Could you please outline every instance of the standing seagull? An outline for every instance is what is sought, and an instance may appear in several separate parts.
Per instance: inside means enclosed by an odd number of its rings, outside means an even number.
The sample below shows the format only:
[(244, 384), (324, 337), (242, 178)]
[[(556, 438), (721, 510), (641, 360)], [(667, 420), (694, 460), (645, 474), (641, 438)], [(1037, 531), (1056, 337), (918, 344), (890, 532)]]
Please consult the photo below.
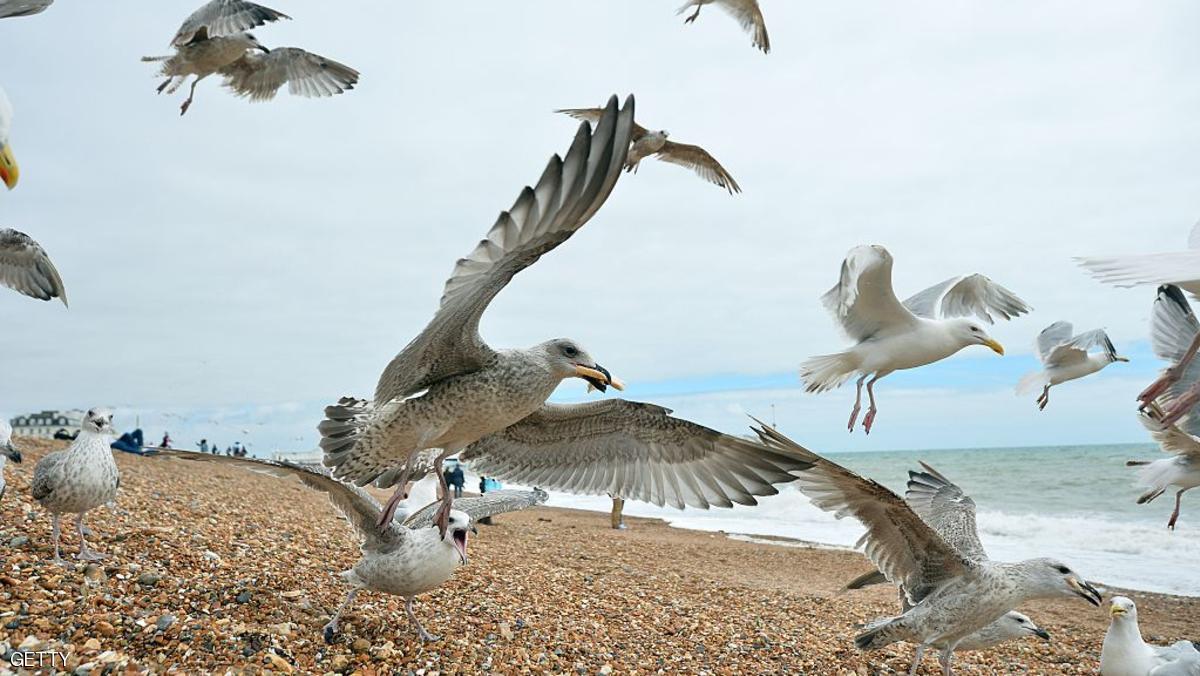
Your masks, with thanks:
[[(700, 146), (677, 143), (668, 140), (669, 133), (665, 130), (649, 131), (635, 122), (633, 126), (632, 140), (626, 159), (626, 171), (636, 173), (641, 161), (649, 156), (690, 169), (702, 178), (726, 190), (731, 194), (742, 192), (740, 187), (729, 173), (713, 156)], [(578, 120), (597, 123), (604, 112), (601, 108), (583, 108), (579, 109), (561, 109), (554, 112), (568, 115)]]
[(360, 536), (362, 557), (352, 568), (340, 575), (353, 586), (322, 633), (329, 644), (335, 640), (341, 615), (352, 603), (359, 590), (366, 589), (404, 597), (407, 616), (422, 640), (431, 641), (438, 639), (423, 628), (413, 609), (413, 597), (438, 587), (450, 578), (457, 568), (467, 563), (468, 531), (475, 532), (473, 522), (491, 516), (536, 506), (544, 502), (548, 496), (544, 491), (495, 491), (476, 498), (459, 498), (449, 516), (449, 526), (444, 535), (433, 527), (434, 506), (417, 511), (402, 524), (391, 522), (379, 527), (382, 510), (377, 501), (362, 489), (333, 479), (320, 469), (281, 462), (220, 456), (185, 451), (163, 450), (161, 456), (222, 464), (231, 464), (279, 477), (295, 477), (310, 488), (327, 493), (331, 501)]
[(4, 89), (0, 86), (0, 179), (10, 191), (17, 185), (20, 173), (19, 168), (10, 146), (9, 141), (13, 116), (13, 109)]
[(57, 270), (42, 247), (26, 234), (12, 229), (0, 229), (0, 286), (6, 286), (24, 295), (43, 300), (58, 298), (67, 306), (67, 299), (64, 286)]
[(740, 23), (743, 29), (753, 34), (753, 46), (766, 53), (770, 53), (770, 42), (762, 13), (757, 0), (689, 0), (686, 4), (677, 10), (677, 14), (682, 14), (694, 6), (696, 10), (685, 19), (685, 24), (694, 22), (698, 17), (702, 7), (709, 4), (715, 4), (723, 9)]
[(1127, 597), (1117, 596), (1112, 599), (1110, 608), (1111, 620), (1103, 642), (1100, 660), (1100, 676), (1200, 676), (1200, 644), (1185, 640), (1181, 640), (1169, 646), (1156, 646), (1145, 643), (1141, 635), (1137, 619), (1137, 611), (1135, 603)]
[(1138, 396), (1141, 408), (1154, 410), (1163, 428), (1173, 424), (1191, 411), (1200, 401), (1200, 364), (1195, 358), (1200, 346), (1200, 324), (1180, 288), (1170, 284), (1159, 287), (1151, 317), (1151, 344), (1156, 356), (1171, 363), (1157, 379)]
[[(1101, 328), (1073, 336), (1073, 324), (1060, 320), (1050, 325), (1039, 334), (1036, 344), (1039, 357), (1044, 365), (1044, 369), (1024, 376), (1017, 386), (1017, 395), (1026, 395), (1041, 386), (1042, 392), (1037, 401), (1039, 410), (1044, 410), (1049, 400), (1049, 391), (1052, 386), (1096, 373), (1113, 362), (1129, 362), (1127, 358), (1118, 355), (1110, 339)], [(1089, 348), (1100, 346), (1103, 351), (1089, 355)]]
[(37, 14), (42, 12), (52, 4), (54, 0), (0, 0), (0, 18), (22, 17)]
[(1177, 488), (1175, 505), (1168, 522), (1168, 529), (1174, 529), (1180, 514), (1182, 494), (1192, 488), (1200, 487), (1200, 434), (1200, 415), (1189, 415), (1164, 428), (1149, 412), (1141, 411), (1139, 418), (1163, 452), (1170, 453), (1171, 457), (1154, 460), (1129, 460), (1126, 465), (1132, 467), (1141, 467), (1137, 483), (1149, 489), (1136, 499), (1138, 504), (1148, 504), (1171, 488)]
[[(915, 673), (927, 647), (941, 646), (941, 661), (945, 675), (950, 676), (952, 655), (960, 642), (1029, 599), (1077, 596), (1098, 607), (1102, 600), (1099, 592), (1064, 564), (1054, 559), (1040, 558), (1014, 563), (991, 561), (978, 540), (972, 509), (940, 510), (949, 521), (939, 529), (955, 535), (950, 541), (941, 535), (937, 527), (923, 519), (911, 505), (886, 488), (800, 446), (776, 430), (758, 422), (754, 430), (765, 443), (809, 457), (815, 467), (797, 474), (797, 486), (816, 506), (839, 517), (852, 516), (867, 528), (857, 545), (888, 580), (901, 587), (911, 607), (900, 615), (873, 621), (854, 640), (860, 650), (876, 650), (901, 640), (918, 644), (911, 673)], [(929, 485), (931, 515), (936, 515), (938, 501), (955, 498), (949, 482), (929, 481), (919, 473), (915, 478)]]
[(857, 246), (849, 252), (842, 265), (839, 283), (822, 296), (822, 302), (856, 345), (847, 351), (810, 358), (801, 365), (800, 374), (808, 392), (821, 392), (837, 388), (858, 373), (856, 400), (846, 428), (852, 432), (861, 408), (861, 397), (864, 381), (874, 373), (873, 379), (866, 383), (870, 406), (863, 422), (864, 431), (869, 434), (877, 412), (873, 386), (878, 380), (897, 370), (915, 368), (944, 359), (971, 345), (984, 345), (1003, 356), (1004, 350), (979, 324), (963, 317), (974, 315), (992, 325), (992, 312), (1008, 320), (1032, 309), (1015, 294), (981, 274), (953, 277), (900, 302), (892, 287), (893, 258), (883, 246)]
[(6, 484), (3, 472), (4, 466), (7, 460), (11, 459), (14, 463), (20, 463), (22, 460), (21, 452), (11, 443), (12, 429), (7, 420), (0, 418), (0, 499), (5, 494)]
[[(634, 101), (631, 95), (621, 110), (614, 95), (593, 132), (588, 122), (582, 123), (564, 160), (554, 155), (534, 188), (525, 187), (510, 210), (502, 213), (485, 238), (466, 258), (460, 260), (446, 283), (440, 306), (431, 323), (392, 360), (379, 379), (373, 402), (346, 397), (326, 409), (327, 419), (319, 425), (325, 466), (334, 467), (334, 476), (362, 486), (373, 481), (380, 487), (398, 486), (380, 517), (380, 525), (388, 524), (413, 472), (414, 462), (424, 449), (442, 449), (433, 466), (446, 489), (440, 462), (485, 436), (501, 430), (536, 412), (564, 378), (580, 377), (602, 390), (608, 386), (623, 387), (575, 341), (559, 337), (525, 349), (494, 350), (477, 333), (482, 312), (515, 275), (569, 238), (598, 211), (617, 182), (633, 126)], [(438, 521), (443, 533), (447, 528), (451, 499), (447, 489)]]
[(63, 564), (59, 550), (60, 518), (63, 513), (77, 513), (75, 522), (80, 541), (80, 550), (76, 558), (87, 561), (100, 560), (106, 556), (89, 547), (85, 539), (84, 513), (115, 499), (120, 481), (118, 468), (113, 458), (110, 444), (115, 433), (112, 424), (112, 412), (101, 407), (88, 411), (79, 434), (67, 449), (46, 455), (36, 464), (31, 485), (32, 497), (53, 514), (54, 561)]
[(292, 94), (313, 97), (331, 96), (352, 89), (359, 79), (358, 71), (336, 62), (298, 48), (268, 49), (246, 30), (289, 17), (275, 10), (243, 0), (211, 0), (186, 19), (171, 42), (175, 55), (142, 58), (148, 62), (163, 62), (160, 73), (168, 78), (158, 88), (158, 92), (175, 93), (190, 75), (194, 75), (189, 95), (181, 107), (181, 115), (186, 113), (192, 103), (197, 83), (212, 74), (222, 74), (226, 86), (238, 95), (255, 101), (270, 100), (285, 83)]

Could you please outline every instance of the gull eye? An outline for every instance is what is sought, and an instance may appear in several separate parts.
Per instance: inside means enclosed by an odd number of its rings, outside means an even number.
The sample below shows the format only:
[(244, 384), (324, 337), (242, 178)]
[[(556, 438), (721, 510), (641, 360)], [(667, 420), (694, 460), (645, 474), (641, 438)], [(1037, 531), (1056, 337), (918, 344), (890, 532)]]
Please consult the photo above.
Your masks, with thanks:
[(1055, 568), (1059, 573), (1064, 574), (1068, 574), (1071, 572), (1068, 568), (1064, 566), (1058, 565), (1059, 566), (1055, 566)]
[(563, 347), (563, 351), (564, 355), (572, 358), (578, 356), (579, 351), (576, 347), (569, 345)]

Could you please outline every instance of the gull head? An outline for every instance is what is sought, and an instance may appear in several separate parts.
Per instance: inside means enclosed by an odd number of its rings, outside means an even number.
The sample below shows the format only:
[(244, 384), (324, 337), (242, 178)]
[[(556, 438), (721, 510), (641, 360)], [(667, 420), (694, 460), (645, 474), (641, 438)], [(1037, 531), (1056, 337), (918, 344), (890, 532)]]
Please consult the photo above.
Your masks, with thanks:
[(1003, 616), (1000, 621), (1006, 624), (1006, 628), (1015, 636), (1033, 635), (1047, 641), (1051, 638), (1049, 633), (1035, 624), (1028, 616), (1018, 612), (1012, 611)]
[(98, 434), (115, 435), (115, 430), (112, 424), (113, 416), (113, 412), (105, 407), (90, 409), (86, 415), (82, 426), (85, 431)]
[(982, 345), (989, 348), (1001, 356), (1005, 354), (1003, 346), (989, 335), (977, 322), (966, 319), (953, 319), (948, 322), (951, 331), (965, 346), (974, 345)]
[(271, 51), (259, 42), (257, 38), (252, 34), (248, 32), (244, 32), (238, 36), (247, 49), (255, 49), (260, 50), (265, 53), (269, 53)]
[(579, 377), (589, 383), (589, 389), (594, 388), (604, 392), (610, 385), (619, 390), (625, 389), (623, 383), (618, 379), (613, 377), (609, 371), (599, 364), (575, 341), (566, 338), (552, 340), (542, 344), (538, 349), (542, 352), (556, 375), (561, 378)]
[(1027, 571), (1036, 591), (1046, 596), (1076, 596), (1099, 608), (1102, 602), (1102, 593), (1062, 562), (1048, 558), (1032, 559), (1027, 562)]
[(468, 514), (459, 510), (451, 510), (449, 514), (449, 525), (443, 538), (443, 542), (453, 548), (458, 555), (462, 565), (466, 565), (468, 561), (467, 548), (469, 532), (477, 532)]
[(1113, 623), (1122, 622), (1128, 622), (1137, 623), (1137, 611), (1135, 603), (1129, 598), (1122, 596), (1117, 596), (1112, 598), (1110, 605), (1110, 613)]

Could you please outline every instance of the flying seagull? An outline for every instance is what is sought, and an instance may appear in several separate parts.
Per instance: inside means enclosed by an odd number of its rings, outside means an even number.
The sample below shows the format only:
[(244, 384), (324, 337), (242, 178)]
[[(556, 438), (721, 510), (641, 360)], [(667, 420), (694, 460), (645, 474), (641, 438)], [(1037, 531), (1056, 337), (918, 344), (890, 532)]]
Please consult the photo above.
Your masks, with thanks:
[(1181, 501), (1183, 493), (1192, 488), (1200, 487), (1200, 415), (1188, 415), (1174, 423), (1165, 427), (1147, 411), (1140, 411), (1139, 418), (1161, 450), (1172, 455), (1156, 460), (1128, 460), (1126, 466), (1141, 468), (1138, 478), (1138, 484), (1148, 489), (1136, 499), (1138, 504), (1148, 504), (1171, 488), (1176, 488), (1175, 505), (1168, 521), (1168, 528), (1174, 529), (1181, 512)]
[(0, 418), (0, 498), (2, 498), (5, 492), (6, 486), (3, 470), (7, 460), (11, 460), (16, 463), (20, 463), (22, 460), (21, 452), (12, 444), (11, 438), (12, 434), (12, 429), (9, 423), (6, 419)]
[(0, 18), (24, 17), (40, 13), (49, 7), (53, 2), (53, 0), (0, 0)]
[[(565, 338), (552, 339), (526, 349), (495, 350), (478, 333), (479, 320), (492, 299), (522, 270), (568, 239), (598, 211), (616, 184), (633, 127), (634, 100), (631, 95), (621, 110), (614, 95), (594, 131), (588, 123), (582, 123), (564, 160), (554, 155), (534, 188), (525, 187), (510, 210), (502, 213), (483, 241), (465, 258), (460, 260), (446, 283), (440, 306), (431, 323), (390, 362), (379, 379), (373, 402), (346, 397), (326, 409), (326, 419), (319, 426), (324, 465), (334, 468), (334, 476), (362, 486), (372, 482), (382, 488), (397, 486), (379, 521), (388, 524), (424, 449), (442, 449), (432, 466), (446, 488), (440, 462), (489, 434), (498, 432), (536, 412), (564, 378), (580, 377), (600, 389), (623, 386), (576, 342)], [(438, 525), (445, 531), (450, 508), (450, 492), (446, 490)]]
[(778, 493), (773, 484), (794, 481), (790, 472), (810, 468), (812, 464), (787, 452), (671, 416), (671, 410), (651, 404), (615, 399), (578, 404), (546, 404), (527, 417), (468, 446), (460, 456), (476, 473), (523, 485), (536, 485), (549, 490), (643, 501), (662, 506), (707, 508), (758, 504), (754, 497)]
[(54, 561), (64, 563), (59, 554), (60, 516), (65, 513), (77, 514), (75, 522), (80, 540), (80, 550), (77, 559), (88, 561), (100, 560), (106, 556), (89, 547), (85, 539), (84, 513), (115, 499), (120, 482), (118, 469), (112, 455), (110, 444), (115, 433), (112, 424), (112, 412), (102, 407), (88, 411), (78, 436), (67, 449), (46, 455), (35, 466), (31, 487), (32, 497), (53, 515)]
[[(627, 154), (625, 167), (627, 172), (636, 172), (642, 160), (648, 157), (653, 156), (660, 160), (688, 168), (707, 181), (727, 190), (731, 194), (742, 192), (740, 187), (729, 173), (713, 156), (700, 146), (677, 143), (669, 140), (667, 130), (650, 131), (634, 122), (633, 126), (632, 141)], [(567, 115), (578, 120), (597, 123), (604, 112), (601, 108), (581, 108), (577, 109), (561, 109), (554, 112)]]
[(468, 532), (475, 532), (474, 522), (490, 516), (541, 505), (548, 497), (544, 491), (494, 491), (480, 497), (456, 499), (449, 515), (449, 526), (444, 535), (434, 528), (435, 505), (419, 510), (402, 523), (390, 522), (381, 527), (378, 523), (382, 513), (381, 505), (364, 490), (332, 478), (322, 468), (283, 462), (205, 454), (187, 451), (163, 450), (158, 455), (195, 461), (237, 465), (255, 471), (283, 478), (296, 478), (309, 487), (325, 493), (359, 535), (362, 557), (352, 568), (340, 575), (352, 586), (344, 601), (324, 629), (323, 638), (331, 644), (336, 638), (340, 618), (362, 588), (404, 597), (406, 614), (422, 640), (431, 641), (439, 639), (423, 628), (413, 609), (413, 597), (438, 587), (450, 578), (457, 568), (467, 563)]
[[(945, 518), (940, 528), (926, 521), (910, 504), (885, 487), (801, 447), (778, 431), (758, 422), (754, 430), (764, 442), (811, 459), (814, 468), (797, 473), (797, 487), (818, 507), (840, 518), (851, 515), (867, 528), (857, 545), (864, 547), (864, 553), (888, 580), (901, 587), (911, 608), (901, 614), (870, 622), (855, 639), (856, 647), (869, 652), (902, 640), (918, 644), (911, 674), (915, 672), (927, 647), (939, 645), (944, 673), (950, 675), (953, 652), (964, 639), (993, 622), (1029, 599), (1077, 596), (1098, 607), (1101, 602), (1101, 593), (1061, 562), (1047, 557), (1005, 564), (989, 559), (978, 539), (971, 509), (943, 509), (935, 503), (954, 496), (939, 482), (920, 481), (931, 485), (930, 519)], [(942, 537), (939, 530), (954, 534), (953, 538)]]
[(1183, 251), (1110, 257), (1082, 257), (1074, 259), (1099, 280), (1121, 287), (1131, 287), (1139, 285), (1151, 285), (1174, 284), (1195, 295), (1200, 295), (1200, 222), (1196, 222), (1189, 234), (1187, 250)]
[(1159, 287), (1151, 315), (1151, 344), (1156, 356), (1170, 363), (1161, 376), (1137, 396), (1142, 410), (1152, 409), (1163, 428), (1170, 426), (1194, 409), (1200, 401), (1200, 364), (1195, 358), (1200, 346), (1200, 325), (1180, 287), (1168, 284)]
[(13, 109), (4, 89), (0, 86), (0, 181), (10, 190), (16, 187), (20, 176), (19, 167), (13, 154), (9, 141), (13, 116)]
[[(1038, 354), (1044, 366), (1042, 370), (1023, 376), (1017, 387), (1017, 395), (1025, 395), (1041, 387), (1042, 392), (1037, 401), (1039, 410), (1044, 410), (1049, 401), (1049, 391), (1052, 386), (1096, 373), (1114, 362), (1129, 362), (1127, 358), (1118, 355), (1110, 339), (1102, 329), (1096, 329), (1074, 336), (1071, 322), (1057, 321), (1046, 328), (1039, 334), (1036, 344)], [(1088, 353), (1093, 346), (1101, 348), (1100, 352), (1093, 354)]]
[(181, 107), (181, 115), (186, 113), (192, 103), (197, 83), (214, 73), (223, 76), (225, 85), (237, 95), (256, 101), (270, 100), (285, 83), (292, 94), (308, 97), (332, 96), (353, 89), (359, 78), (359, 72), (342, 64), (298, 48), (267, 49), (247, 30), (267, 23), (291, 18), (281, 12), (243, 0), (211, 0), (186, 19), (171, 42), (176, 53), (167, 56), (143, 57), (145, 62), (162, 62), (160, 74), (168, 78), (158, 87), (158, 92), (175, 93), (189, 75), (194, 76), (189, 95)]
[(42, 247), (26, 234), (12, 229), (0, 229), (0, 286), (5, 286), (27, 296), (42, 300), (60, 299), (66, 307), (67, 301), (65, 289), (59, 273)]
[(1138, 625), (1136, 604), (1125, 596), (1117, 596), (1112, 599), (1110, 609), (1111, 621), (1103, 642), (1100, 660), (1100, 676), (1200, 676), (1200, 644), (1185, 640), (1181, 640), (1169, 646), (1154, 646), (1144, 642)]
[(839, 282), (822, 297), (822, 302), (855, 345), (847, 351), (810, 358), (801, 365), (800, 374), (808, 392), (821, 392), (838, 388), (854, 375), (858, 374), (856, 399), (847, 427), (852, 433), (861, 407), (861, 397), (864, 381), (873, 374), (866, 386), (871, 405), (863, 421), (864, 431), (869, 434), (877, 412), (873, 386), (878, 380), (897, 370), (919, 367), (944, 359), (971, 345), (984, 345), (1003, 356), (1004, 350), (978, 323), (964, 317), (972, 315), (993, 324), (992, 312), (1008, 320), (1030, 311), (1030, 307), (1012, 292), (980, 273), (954, 277), (920, 292), (901, 303), (892, 288), (893, 257), (882, 245), (854, 247), (842, 263)]
[(677, 10), (677, 14), (683, 14), (694, 6), (696, 10), (685, 19), (685, 24), (694, 22), (698, 17), (703, 5), (715, 4), (723, 9), (740, 23), (742, 28), (753, 35), (753, 46), (765, 53), (770, 53), (770, 42), (762, 13), (757, 0), (689, 0), (686, 4)]

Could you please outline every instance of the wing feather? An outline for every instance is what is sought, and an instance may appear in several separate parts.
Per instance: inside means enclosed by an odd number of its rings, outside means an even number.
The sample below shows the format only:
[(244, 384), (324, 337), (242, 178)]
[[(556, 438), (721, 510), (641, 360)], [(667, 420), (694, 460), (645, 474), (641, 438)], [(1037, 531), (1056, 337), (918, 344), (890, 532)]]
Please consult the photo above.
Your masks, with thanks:
[[(505, 490), (490, 492), (477, 497), (458, 498), (453, 501), (453, 508), (467, 513), (472, 522), (477, 522), (484, 518), (510, 512), (518, 511), (537, 506), (547, 502), (548, 494), (542, 490), (536, 489), (529, 491)], [(433, 526), (436, 513), (440, 506), (440, 502), (434, 502), (417, 511), (404, 521), (403, 526), (409, 529), (429, 528)]]
[(743, 29), (753, 35), (753, 45), (765, 53), (770, 53), (770, 42), (766, 27), (764, 18), (757, 0), (717, 0), (718, 5), (739, 22)]
[(287, 83), (290, 94), (312, 98), (332, 96), (353, 89), (359, 78), (359, 72), (345, 65), (299, 48), (279, 48), (265, 54), (250, 50), (241, 58), (219, 71), (225, 77), (224, 84), (237, 95), (255, 101), (271, 100), (283, 85)]
[[(590, 123), (594, 125), (600, 121), (603, 116), (605, 109), (601, 108), (576, 108), (572, 109), (558, 109), (553, 112), (567, 115), (577, 120)], [(645, 135), (647, 131), (645, 128), (633, 121), (632, 126), (631, 141), (635, 141)]]
[(904, 306), (917, 316), (931, 319), (969, 316), (974, 315), (990, 324), (994, 322), (992, 312), (1007, 320), (1033, 310), (1026, 303), (1012, 292), (983, 275), (977, 273), (951, 278), (924, 290), (904, 301)]
[(892, 279), (893, 257), (883, 246), (860, 246), (850, 250), (842, 264), (839, 283), (822, 296), (822, 302), (835, 318), (849, 337), (860, 342), (868, 339), (883, 330), (906, 326), (916, 321), (913, 314), (900, 303), (893, 290)]
[(707, 151), (699, 146), (667, 141), (656, 155), (658, 159), (688, 168), (707, 181), (727, 190), (730, 194), (741, 193), (741, 188), (725, 168)]
[(64, 285), (56, 268), (43, 248), (26, 234), (12, 229), (0, 229), (0, 284), (27, 296), (42, 300), (60, 299), (66, 307), (68, 303)]
[(53, 2), (53, 0), (0, 0), (0, 18), (24, 17), (40, 13), (49, 7)]
[(944, 541), (965, 557), (974, 561), (985, 561), (989, 558), (977, 534), (975, 502), (958, 486), (924, 462), (920, 462), (923, 472), (910, 471), (905, 498), (915, 513), (934, 529)]
[(195, 41), (237, 34), (268, 23), (291, 17), (267, 7), (243, 0), (212, 0), (191, 14), (182, 24), (171, 42), (171, 46), (179, 48)]

